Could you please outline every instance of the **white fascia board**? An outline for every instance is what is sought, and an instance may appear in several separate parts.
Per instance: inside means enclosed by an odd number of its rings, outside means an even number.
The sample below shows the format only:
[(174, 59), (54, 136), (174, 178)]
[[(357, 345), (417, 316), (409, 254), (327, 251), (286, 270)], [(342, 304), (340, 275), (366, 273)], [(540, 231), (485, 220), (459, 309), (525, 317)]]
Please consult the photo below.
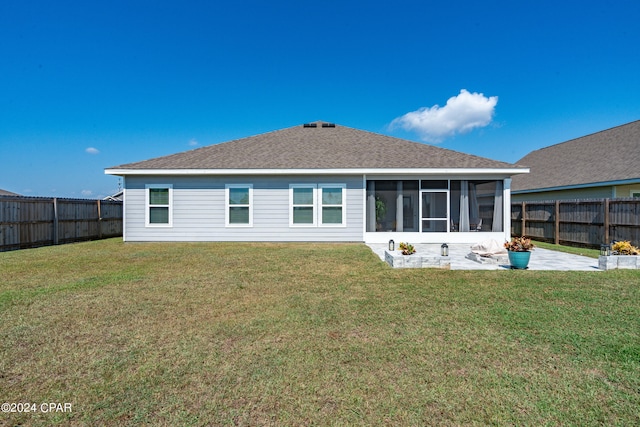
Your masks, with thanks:
[(105, 170), (105, 174), (122, 176), (131, 175), (238, 175), (246, 176), (251, 175), (483, 175), (492, 174), (504, 176), (510, 176), (516, 174), (529, 173), (529, 168), (423, 168), (407, 169), (403, 168), (393, 169), (371, 169), (367, 168), (357, 169), (125, 169), (111, 168)]

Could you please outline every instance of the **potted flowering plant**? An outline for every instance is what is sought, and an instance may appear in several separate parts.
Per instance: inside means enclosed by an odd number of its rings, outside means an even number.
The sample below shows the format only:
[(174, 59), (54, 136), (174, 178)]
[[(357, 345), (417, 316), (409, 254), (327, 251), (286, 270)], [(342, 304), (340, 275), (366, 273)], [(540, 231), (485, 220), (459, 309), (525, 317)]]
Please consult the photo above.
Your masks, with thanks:
[(405, 255), (411, 255), (415, 253), (416, 251), (413, 245), (412, 245), (408, 243), (401, 242), (399, 245), (399, 249), (400, 249), (402, 254)]
[(534, 246), (530, 239), (523, 236), (519, 237), (513, 237), (510, 242), (505, 242), (504, 247), (507, 249), (510, 263), (512, 268), (517, 269), (526, 269), (530, 259), (530, 251), (533, 250)]

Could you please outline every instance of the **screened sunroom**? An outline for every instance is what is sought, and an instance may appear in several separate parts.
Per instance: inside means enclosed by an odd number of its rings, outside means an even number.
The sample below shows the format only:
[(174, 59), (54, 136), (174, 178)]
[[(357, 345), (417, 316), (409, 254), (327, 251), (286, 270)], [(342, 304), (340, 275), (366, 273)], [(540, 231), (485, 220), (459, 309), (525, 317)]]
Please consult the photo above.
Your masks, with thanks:
[(499, 241), (509, 239), (509, 215), (506, 209), (509, 205), (509, 179), (366, 179), (366, 241), (383, 242), (393, 239), (427, 243), (458, 242), (476, 242), (492, 238)]

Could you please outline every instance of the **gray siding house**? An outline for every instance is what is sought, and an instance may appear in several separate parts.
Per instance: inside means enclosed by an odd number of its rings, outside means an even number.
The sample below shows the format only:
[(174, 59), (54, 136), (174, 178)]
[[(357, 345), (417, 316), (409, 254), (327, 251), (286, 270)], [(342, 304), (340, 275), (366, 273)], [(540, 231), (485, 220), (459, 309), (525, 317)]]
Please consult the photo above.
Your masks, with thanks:
[(515, 176), (512, 183), (512, 200), (518, 201), (554, 200), (590, 198), (617, 198), (640, 197), (640, 120), (534, 151), (517, 162), (531, 168), (531, 174)]
[(124, 241), (325, 241), (386, 242), (391, 239), (416, 243), (473, 243), (492, 238), (502, 242), (510, 237), (510, 188), (512, 175), (529, 172), (527, 168), (427, 145), (324, 122), (314, 122), (163, 157), (107, 168), (104, 173), (123, 177), (124, 205)]

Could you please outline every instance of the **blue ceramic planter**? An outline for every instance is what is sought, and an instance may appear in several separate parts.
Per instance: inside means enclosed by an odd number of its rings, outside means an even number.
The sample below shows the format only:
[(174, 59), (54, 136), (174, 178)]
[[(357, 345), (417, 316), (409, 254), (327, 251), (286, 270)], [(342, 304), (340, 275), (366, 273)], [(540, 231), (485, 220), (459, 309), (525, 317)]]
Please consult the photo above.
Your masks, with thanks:
[(525, 252), (521, 252), (509, 251), (508, 254), (510, 263), (512, 268), (517, 269), (526, 269), (528, 265), (530, 258), (531, 252), (527, 251)]

